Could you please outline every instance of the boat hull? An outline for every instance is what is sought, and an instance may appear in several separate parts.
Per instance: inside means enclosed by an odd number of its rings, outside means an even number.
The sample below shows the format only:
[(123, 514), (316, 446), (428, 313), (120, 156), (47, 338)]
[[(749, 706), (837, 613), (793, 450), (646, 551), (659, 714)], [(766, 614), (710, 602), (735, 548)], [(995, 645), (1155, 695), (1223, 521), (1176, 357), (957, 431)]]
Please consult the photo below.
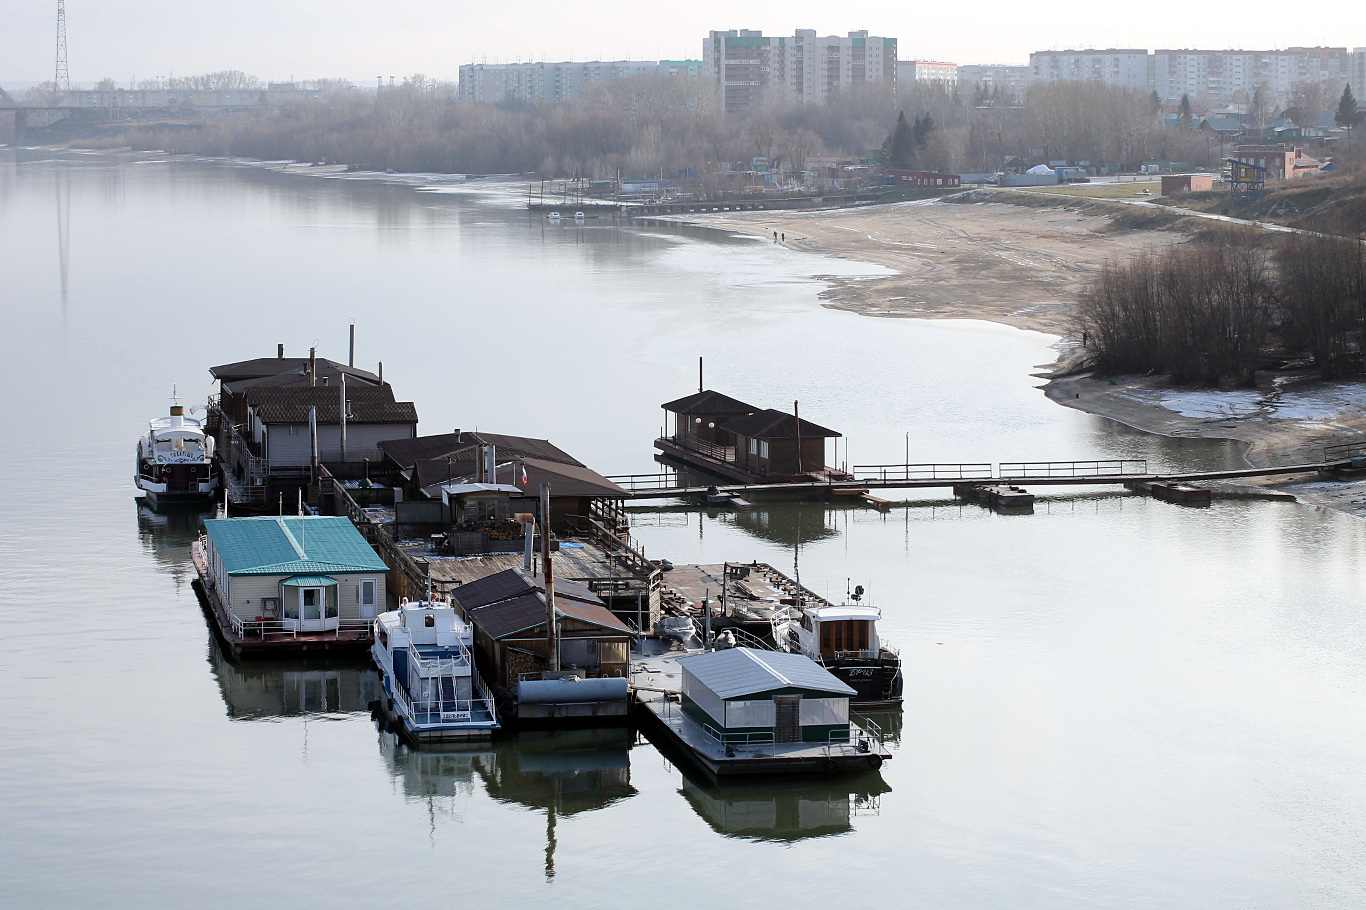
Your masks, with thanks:
[(847, 658), (824, 662), (825, 669), (855, 690), (857, 694), (850, 699), (853, 707), (894, 707), (902, 704), (904, 683), (899, 660), (893, 656), (877, 658)]

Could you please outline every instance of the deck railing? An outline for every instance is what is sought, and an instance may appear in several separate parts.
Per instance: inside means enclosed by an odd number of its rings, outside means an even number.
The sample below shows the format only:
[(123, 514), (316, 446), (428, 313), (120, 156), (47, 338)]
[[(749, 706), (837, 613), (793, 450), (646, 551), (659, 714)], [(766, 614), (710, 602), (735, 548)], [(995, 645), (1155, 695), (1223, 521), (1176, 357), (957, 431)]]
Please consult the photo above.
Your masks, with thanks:
[(1146, 459), (1116, 459), (1111, 460), (1030, 462), (1026, 463), (1000, 463), (998, 477), (1012, 479), (1045, 478), (1065, 478), (1144, 475), (1148, 473)]
[(703, 455), (714, 460), (725, 463), (735, 463), (737, 459), (737, 449), (733, 446), (723, 446), (687, 436), (677, 434), (671, 437), (664, 437), (665, 441), (677, 446)]
[(856, 480), (870, 481), (965, 480), (991, 479), (992, 473), (992, 464), (929, 464), (891, 464), (854, 466), (853, 471)]

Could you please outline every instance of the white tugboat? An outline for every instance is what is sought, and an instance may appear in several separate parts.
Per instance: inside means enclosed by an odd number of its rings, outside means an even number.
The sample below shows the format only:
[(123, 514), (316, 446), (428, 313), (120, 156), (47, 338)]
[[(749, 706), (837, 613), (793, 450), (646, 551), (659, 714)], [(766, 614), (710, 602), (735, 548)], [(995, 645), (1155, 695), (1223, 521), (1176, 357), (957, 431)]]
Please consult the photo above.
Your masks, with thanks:
[(793, 613), (773, 619), (774, 640), (779, 650), (806, 655), (857, 691), (850, 704), (859, 707), (896, 707), (902, 703), (904, 682), (898, 653), (880, 639), (877, 626), (881, 611), (873, 605), (861, 603), (865, 589), (860, 585), (848, 596), (846, 604), (799, 605)]
[(201, 421), (185, 416), (185, 409), (178, 402), (171, 405), (169, 416), (151, 420), (148, 432), (137, 443), (135, 483), (145, 493), (148, 504), (153, 506), (173, 502), (202, 502), (213, 498), (218, 482), (213, 463), (214, 439), (205, 433)]
[(418, 744), (489, 738), (499, 726), (493, 699), (475, 669), (472, 656), (473, 632), (448, 601), (412, 601), (403, 600), (397, 610), (380, 614), (375, 621), (371, 655), (381, 674), (384, 693), (380, 705), (405, 739)]

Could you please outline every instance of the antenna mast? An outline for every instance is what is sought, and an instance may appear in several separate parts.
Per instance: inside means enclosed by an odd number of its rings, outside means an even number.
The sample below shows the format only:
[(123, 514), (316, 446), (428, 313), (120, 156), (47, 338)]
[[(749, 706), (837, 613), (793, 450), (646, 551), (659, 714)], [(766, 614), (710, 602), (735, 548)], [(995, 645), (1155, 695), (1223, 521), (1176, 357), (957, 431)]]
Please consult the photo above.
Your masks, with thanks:
[(57, 7), (57, 35), (55, 77), (55, 86), (57, 93), (70, 93), (70, 83), (68, 67), (68, 60), (65, 0), (58, 0)]

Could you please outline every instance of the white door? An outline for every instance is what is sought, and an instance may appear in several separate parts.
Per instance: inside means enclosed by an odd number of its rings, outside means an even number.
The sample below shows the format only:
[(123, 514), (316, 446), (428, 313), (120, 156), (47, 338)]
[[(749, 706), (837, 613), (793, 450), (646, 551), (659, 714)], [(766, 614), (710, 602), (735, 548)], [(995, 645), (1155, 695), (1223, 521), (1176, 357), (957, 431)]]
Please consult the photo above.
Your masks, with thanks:
[(359, 614), (362, 619), (375, 619), (377, 609), (376, 600), (376, 592), (377, 588), (376, 581), (372, 579), (368, 579), (360, 581), (359, 592)]
[(300, 631), (321, 631), (324, 627), (325, 588), (320, 587), (299, 587), (299, 601)]

